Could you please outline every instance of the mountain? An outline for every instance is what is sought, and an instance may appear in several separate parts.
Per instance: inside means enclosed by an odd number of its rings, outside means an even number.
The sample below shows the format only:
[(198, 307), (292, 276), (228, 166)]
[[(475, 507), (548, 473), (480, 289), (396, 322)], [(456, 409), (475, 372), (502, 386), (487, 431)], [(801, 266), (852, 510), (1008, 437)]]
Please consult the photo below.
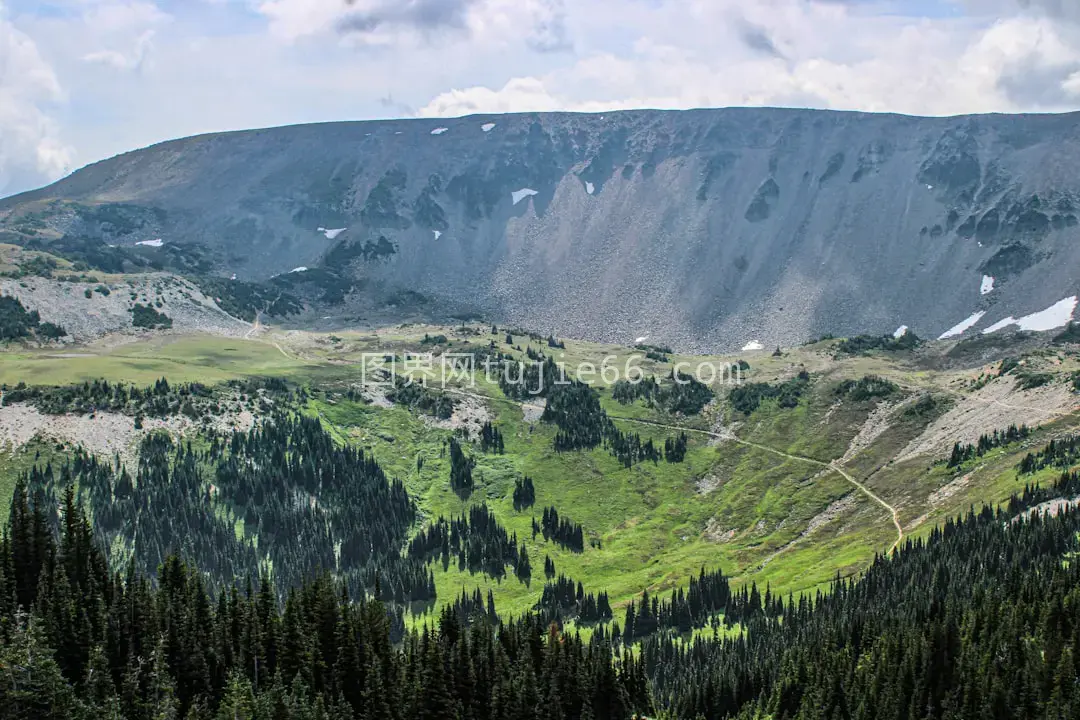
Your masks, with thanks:
[(355, 311), (413, 300), (433, 315), (472, 314), (563, 335), (624, 343), (640, 336), (690, 350), (732, 349), (747, 343), (790, 344), (823, 334), (891, 333), (900, 325), (933, 338), (962, 323), (970, 333), (1056, 307), (1020, 324), (1033, 329), (1064, 324), (1075, 308), (1080, 262), (1080, 115), (996, 115), (941, 118), (787, 109), (723, 109), (582, 114), (554, 113), (320, 124), (207, 135), (168, 142), (93, 164), (46, 188), (0, 201), (0, 241), (66, 249), (77, 243), (198, 249), (200, 264), (221, 277), (324, 287), (314, 298)]

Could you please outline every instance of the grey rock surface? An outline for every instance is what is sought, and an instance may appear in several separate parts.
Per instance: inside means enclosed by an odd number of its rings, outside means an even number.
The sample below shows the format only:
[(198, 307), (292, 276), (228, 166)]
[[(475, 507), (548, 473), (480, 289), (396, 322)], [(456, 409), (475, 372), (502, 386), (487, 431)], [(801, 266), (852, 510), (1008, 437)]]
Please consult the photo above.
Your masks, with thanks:
[[(142, 334), (148, 331), (133, 327), (132, 307), (137, 303), (153, 307), (173, 321), (171, 332), (180, 334), (199, 333), (239, 337), (249, 333), (252, 325), (228, 315), (191, 283), (167, 274), (151, 274), (131, 277), (119, 282), (87, 283), (60, 282), (43, 278), (29, 277), (18, 280), (0, 278), (0, 293), (18, 298), (25, 307), (37, 310), (42, 319), (64, 327), (70, 340), (89, 341), (110, 333)], [(102, 288), (108, 289), (108, 295), (103, 294)]]
[[(220, 275), (260, 280), (301, 267), (347, 268), (368, 304), (373, 294), (416, 291), (441, 312), (475, 311), (490, 319), (563, 335), (627, 343), (640, 336), (688, 350), (730, 350), (753, 340), (768, 346), (800, 342), (821, 334), (890, 333), (902, 324), (924, 337), (935, 337), (978, 311), (986, 311), (972, 334), (1004, 318), (1031, 314), (1077, 293), (1080, 278), (1080, 118), (1078, 114), (931, 118), (808, 110), (725, 109), (685, 111), (633, 111), (592, 115), (559, 113), (320, 124), (209, 135), (163, 143), (91, 165), (47, 188), (0, 201), (0, 228), (32, 209), (45, 214), (56, 233), (98, 237), (123, 245), (160, 238), (167, 243), (200, 243), (214, 251)], [(367, 253), (382, 236), (394, 246), (393, 254)], [(114, 212), (70, 212), (71, 203)], [(994, 277), (994, 290), (981, 294), (983, 274)]]

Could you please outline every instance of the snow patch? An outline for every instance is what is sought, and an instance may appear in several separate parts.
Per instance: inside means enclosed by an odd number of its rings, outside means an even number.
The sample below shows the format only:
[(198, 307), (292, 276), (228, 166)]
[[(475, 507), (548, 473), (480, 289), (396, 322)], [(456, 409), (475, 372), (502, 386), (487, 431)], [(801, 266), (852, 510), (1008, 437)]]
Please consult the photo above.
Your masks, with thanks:
[(159, 248), (163, 246), (163, 240), (159, 238), (160, 239), (141, 241), (135, 244), (141, 246), (146, 246), (150, 247)]
[(642, 336), (637, 338), (634, 342), (638, 344), (642, 343), (648, 339), (649, 337), (647, 334), (646, 336)]
[(440, 135), (448, 131), (450, 129), (445, 127), (440, 127), (432, 130), (430, 134), (435, 136)]
[(347, 228), (330, 229), (319, 227), (316, 231), (323, 233), (327, 239), (333, 240), (339, 235), (344, 232)]
[(515, 205), (527, 197), (538, 195), (538, 192), (529, 188), (523, 188), (512, 193), (513, 204)]
[(896, 329), (893, 334), (894, 339), (898, 339), (906, 335), (909, 329), (907, 325), (902, 325)]
[(994, 288), (995, 279), (991, 276), (983, 275), (980, 290), (980, 295), (988, 295)]
[(494, 129), (496, 125), (495, 123), (489, 123), (482, 124), (481, 128), (483, 132), (487, 133)]
[(1010, 316), (992, 325), (983, 331), (985, 335), (1015, 324), (1022, 330), (1031, 331), (1046, 331), (1065, 326), (1071, 321), (1078, 303), (1078, 296), (1071, 296), (1060, 301), (1046, 309), (1017, 319)]
[(742, 351), (746, 352), (749, 351), (758, 351), (764, 349), (764, 345), (757, 341), (752, 341), (743, 346)]
[(1014, 317), (1009, 316), (991, 325), (982, 331), (984, 335), (999, 331), (1000, 330), (1016, 323), (1017, 321)]
[(1077, 296), (1071, 296), (1060, 301), (1046, 309), (1021, 318), (1018, 322), (1021, 329), (1031, 331), (1046, 331), (1067, 325), (1071, 321), (1078, 302)]
[(433, 230), (434, 238), (436, 240), (437, 240), (441, 237), (442, 233), (441, 231), (437, 230)]
[(927, 184), (926, 186), (928, 190), (933, 190), (933, 185)]
[(978, 323), (981, 318), (985, 315), (985, 311), (980, 311), (975, 313), (940, 335), (938, 339), (945, 339), (960, 335)]
[(294, 273), (303, 272), (307, 271), (309, 269), (305, 266), (300, 266), (290, 271), (290, 273)]
[(587, 193), (590, 195), (594, 195), (595, 188), (594, 184), (590, 182), (586, 182), (585, 184)]

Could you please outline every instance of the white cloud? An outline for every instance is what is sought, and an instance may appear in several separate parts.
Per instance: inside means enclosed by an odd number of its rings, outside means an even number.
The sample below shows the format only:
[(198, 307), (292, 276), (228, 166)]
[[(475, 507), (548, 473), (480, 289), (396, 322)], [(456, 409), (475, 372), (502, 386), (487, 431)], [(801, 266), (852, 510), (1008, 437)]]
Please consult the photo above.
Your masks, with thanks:
[[(7, 35), (30, 45), (31, 59), (14, 79), (0, 87), (1, 140), (8, 176), (21, 152), (20, 165), (55, 178), (71, 160), (74, 145), (81, 163), (149, 143), (191, 133), (315, 121), (373, 118), (420, 109), (415, 114), (426, 117), (499, 112), (757, 105), (785, 105), (942, 115), (970, 112), (1080, 109), (1080, 16), (1061, 0), (942, 0), (942, 7), (968, 10), (919, 18), (913, 4), (892, 0), (49, 0), (65, 11), (39, 14), (33, 0), (6, 0), (22, 12), (0, 21), (6, 29), (0, 52), (14, 54), (16, 45)], [(17, 75), (11, 61), (0, 72)]]
[(270, 30), (277, 37), (292, 41), (305, 36), (331, 30), (336, 22), (344, 16), (348, 7), (342, 0), (266, 0), (258, 4), (258, 11), (268, 18)]
[(107, 0), (87, 5), (80, 16), (85, 35), (95, 43), (95, 48), (82, 56), (83, 62), (100, 64), (122, 71), (141, 70), (151, 50), (158, 29), (168, 24), (172, 18), (152, 3), (141, 0)]
[(99, 50), (84, 55), (83, 59), (87, 62), (104, 64), (118, 70), (136, 70), (142, 67), (155, 34), (153, 30), (147, 30), (139, 36), (132, 51), (128, 54), (114, 50)]
[(638, 37), (620, 52), (595, 50), (539, 75), (515, 77), (501, 86), (461, 86), (438, 95), (420, 110), (420, 115), (452, 115), (480, 111), (571, 109), (587, 111), (636, 107), (680, 108), (735, 105), (789, 105), (935, 115), (1017, 109), (997, 83), (1010, 66), (1009, 57), (995, 58), (992, 51), (1010, 30), (968, 19), (931, 20), (898, 16), (873, 16), (854, 6), (786, 0), (749, 6), (729, 0), (697, 1), (683, 5), (665, 4), (642, 17)]
[(69, 169), (73, 151), (63, 142), (58, 125), (48, 112), (51, 106), (63, 101), (64, 94), (55, 72), (42, 57), (34, 41), (4, 18), (4, 7), (0, 3), (0, 196), (9, 188), (22, 189), (28, 185), (55, 178)]

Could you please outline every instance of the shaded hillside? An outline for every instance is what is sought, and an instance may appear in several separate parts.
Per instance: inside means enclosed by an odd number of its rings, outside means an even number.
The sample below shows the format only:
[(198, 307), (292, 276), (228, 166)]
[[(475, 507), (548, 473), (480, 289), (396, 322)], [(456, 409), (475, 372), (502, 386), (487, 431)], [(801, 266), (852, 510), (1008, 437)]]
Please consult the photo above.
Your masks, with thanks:
[(474, 312), (560, 334), (626, 342), (643, 334), (683, 348), (732, 348), (756, 339), (767, 345), (798, 342), (822, 333), (891, 332), (901, 325), (933, 338), (982, 311), (967, 333), (1045, 309), (1078, 292), (1080, 183), (1071, 169), (1080, 155), (1076, 115), (931, 118), (777, 109), (728, 109), (685, 111), (634, 111), (601, 115), (541, 114), (310, 125), (203, 136), (165, 143), (92, 165), (51, 186), (0, 202), (0, 232), (9, 243), (49, 245), (58, 241), (201, 246), (221, 276), (261, 280), (279, 274), (295, 286), (327, 284), (313, 299), (354, 308), (398, 303), (404, 290), (437, 313)]

